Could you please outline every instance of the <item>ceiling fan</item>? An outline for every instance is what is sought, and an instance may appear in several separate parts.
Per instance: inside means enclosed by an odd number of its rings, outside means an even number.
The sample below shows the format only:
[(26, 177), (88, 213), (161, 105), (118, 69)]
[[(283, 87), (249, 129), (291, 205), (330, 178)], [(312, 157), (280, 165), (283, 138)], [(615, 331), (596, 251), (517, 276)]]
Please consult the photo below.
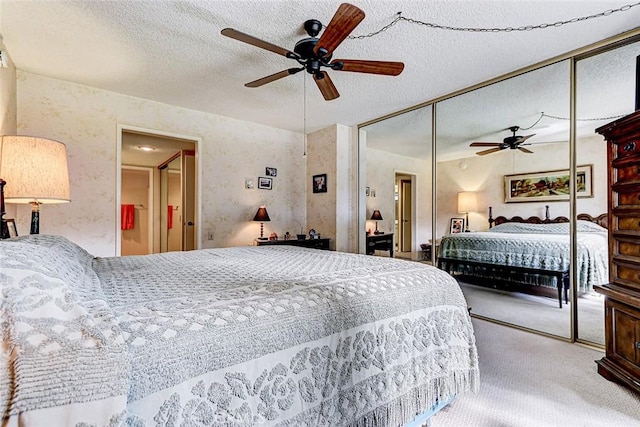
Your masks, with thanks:
[(230, 28), (226, 28), (221, 31), (223, 35), (284, 56), (298, 62), (301, 67), (287, 69), (245, 84), (246, 87), (255, 88), (299, 72), (305, 70), (312, 75), (325, 100), (332, 100), (338, 98), (339, 94), (327, 72), (321, 69), (325, 67), (332, 70), (396, 76), (403, 72), (404, 64), (400, 62), (343, 59), (332, 59), (333, 52), (341, 43), (365, 17), (364, 12), (355, 6), (344, 2), (339, 7), (330, 22), (326, 27), (320, 38), (316, 38), (323, 26), (321, 22), (315, 19), (307, 20), (304, 24), (304, 28), (309, 37), (298, 41), (292, 51)]
[(533, 153), (532, 151), (523, 147), (523, 145), (531, 145), (523, 143), (536, 134), (524, 136), (517, 136), (516, 133), (519, 129), (518, 125), (507, 128), (514, 134), (511, 136), (504, 138), (502, 143), (496, 142), (474, 142), (469, 145), (472, 147), (495, 147), (489, 149), (477, 152), (476, 155), (484, 155), (488, 154), (509, 148), (513, 150), (517, 149), (526, 153)]

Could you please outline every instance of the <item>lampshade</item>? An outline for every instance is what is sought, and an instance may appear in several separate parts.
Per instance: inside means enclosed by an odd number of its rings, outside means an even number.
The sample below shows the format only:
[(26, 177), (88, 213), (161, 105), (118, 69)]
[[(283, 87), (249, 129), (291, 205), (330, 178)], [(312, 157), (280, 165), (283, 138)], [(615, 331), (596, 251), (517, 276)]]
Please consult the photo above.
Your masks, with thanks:
[(477, 196), (475, 192), (458, 192), (458, 213), (462, 213), (477, 212)]
[(65, 203), (70, 201), (69, 179), (65, 144), (59, 142), (42, 138), (22, 136), (2, 136), (0, 140), (0, 177), (6, 181), (5, 194), (5, 202), (10, 203), (34, 203), (42, 204)]
[(270, 219), (267, 211), (265, 206), (261, 206), (256, 213), (253, 219), (253, 221), (267, 222), (271, 220)]
[(371, 220), (383, 220), (383, 219), (379, 210), (374, 210), (371, 217)]

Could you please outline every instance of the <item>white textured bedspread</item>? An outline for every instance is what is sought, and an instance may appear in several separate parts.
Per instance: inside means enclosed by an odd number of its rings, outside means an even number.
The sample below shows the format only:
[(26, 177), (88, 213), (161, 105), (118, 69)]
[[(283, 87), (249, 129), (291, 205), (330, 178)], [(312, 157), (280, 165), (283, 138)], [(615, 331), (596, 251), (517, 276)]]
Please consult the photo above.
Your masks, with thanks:
[[(102, 347), (95, 344), (96, 334), (91, 335), (94, 353), (80, 357), (76, 350), (64, 348), (57, 331), (67, 327), (65, 321), (42, 321), (49, 314), (30, 308), (44, 287), (29, 279), (26, 264), (14, 263), (7, 270), (4, 263), (14, 255), (0, 242), (0, 259), (3, 263), (3, 343), (0, 399), (6, 423), (45, 413), (68, 418), (55, 424), (119, 425), (312, 426), (402, 426), (437, 400), (478, 388), (478, 362), (473, 332), (464, 297), (454, 279), (432, 267), (407, 261), (286, 246), (229, 248), (152, 255), (93, 259), (92, 266), (100, 285), (89, 292), (71, 289), (65, 298), (78, 308), (89, 304), (88, 317), (99, 325), (109, 325)], [(57, 388), (57, 367), (73, 370), (75, 364), (77, 387)], [(31, 360), (28, 375), (17, 369), (21, 357)], [(38, 339), (34, 339), (33, 322), (42, 322), (37, 329)], [(38, 399), (25, 400), (23, 396), (38, 394)], [(82, 390), (95, 390), (88, 397)]]

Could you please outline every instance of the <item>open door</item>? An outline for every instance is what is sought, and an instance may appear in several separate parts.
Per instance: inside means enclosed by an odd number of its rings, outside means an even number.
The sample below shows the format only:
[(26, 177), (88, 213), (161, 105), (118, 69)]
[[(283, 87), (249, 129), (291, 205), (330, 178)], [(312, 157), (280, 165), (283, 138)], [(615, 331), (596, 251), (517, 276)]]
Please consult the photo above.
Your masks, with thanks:
[(396, 174), (396, 182), (395, 184), (397, 189), (396, 202), (397, 234), (397, 238), (398, 252), (411, 254), (412, 250), (414, 231), (413, 206), (413, 184), (414, 176), (403, 174)]
[[(120, 170), (145, 168), (149, 170), (151, 175), (148, 185), (149, 201), (136, 201), (136, 215), (148, 213), (150, 227), (147, 253), (190, 250), (198, 249), (198, 226), (200, 205), (198, 194), (198, 164), (197, 150), (201, 140), (197, 137), (190, 137), (182, 135), (164, 133), (152, 130), (120, 126), (121, 151)], [(120, 190), (120, 204), (133, 203)], [(122, 238), (119, 233), (118, 246), (119, 254), (122, 254)], [(125, 181), (120, 177), (120, 186)]]

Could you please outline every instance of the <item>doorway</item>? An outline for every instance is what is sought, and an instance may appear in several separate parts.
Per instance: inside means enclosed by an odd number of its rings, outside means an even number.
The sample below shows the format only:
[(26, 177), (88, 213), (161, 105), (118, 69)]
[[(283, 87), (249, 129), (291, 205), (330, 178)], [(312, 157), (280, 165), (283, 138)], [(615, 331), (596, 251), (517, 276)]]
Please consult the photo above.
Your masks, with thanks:
[[(117, 253), (121, 255), (152, 253), (198, 249), (201, 240), (199, 223), (201, 209), (198, 173), (200, 169), (198, 151), (201, 138), (159, 132), (152, 130), (119, 126), (118, 133), (119, 144), (118, 203), (118, 214)], [(148, 180), (143, 184), (140, 179), (136, 183), (147, 186), (148, 202), (128, 203), (131, 192), (129, 176), (132, 169), (148, 170)], [(137, 207), (138, 219), (142, 213), (148, 218), (147, 222), (139, 220), (127, 225), (131, 230), (122, 230), (124, 203)], [(145, 233), (137, 229), (142, 228), (147, 224), (149, 231)], [(139, 244), (136, 239), (149, 241), (146, 245)], [(143, 190), (138, 188), (137, 192), (141, 194)], [(132, 246), (137, 251), (131, 252)]]
[(395, 173), (395, 192), (396, 242), (396, 249), (398, 256), (408, 258), (413, 258), (414, 244), (414, 232), (415, 228), (414, 219), (414, 188), (415, 175), (403, 173)]

